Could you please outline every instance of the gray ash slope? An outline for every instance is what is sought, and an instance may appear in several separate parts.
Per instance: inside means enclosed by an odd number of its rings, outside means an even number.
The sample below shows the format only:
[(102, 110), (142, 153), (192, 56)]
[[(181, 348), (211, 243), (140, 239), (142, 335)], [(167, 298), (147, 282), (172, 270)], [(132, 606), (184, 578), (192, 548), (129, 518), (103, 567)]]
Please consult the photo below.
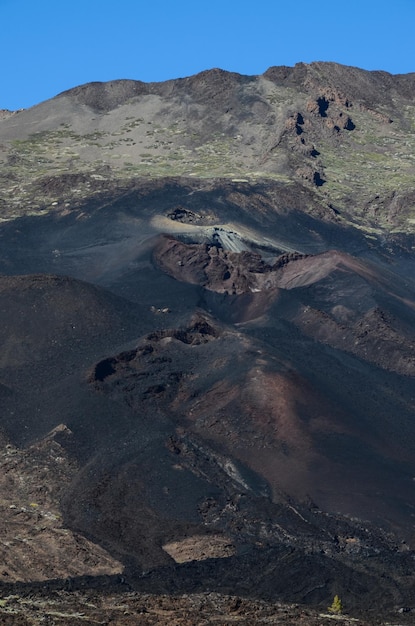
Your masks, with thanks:
[[(2, 195), (0, 237), (1, 428), (7, 445), (31, 450), (64, 423), (71, 435), (55, 439), (71, 462), (65, 475), (72, 475), (59, 495), (64, 526), (96, 543), (122, 565), (130, 583), (146, 589), (193, 590), (216, 587), (246, 595), (258, 596), (324, 604), (338, 591), (350, 606), (415, 602), (412, 596), (415, 360), (415, 297), (412, 213), (411, 116), (415, 108), (412, 75), (396, 77), (328, 64), (299, 65), (294, 68), (272, 68), (261, 77), (245, 77), (216, 70), (160, 85), (126, 81), (81, 86), (45, 103), (0, 121)], [(380, 168), (360, 168), (365, 156)], [(35, 550), (31, 558), (42, 560), (45, 556)]]

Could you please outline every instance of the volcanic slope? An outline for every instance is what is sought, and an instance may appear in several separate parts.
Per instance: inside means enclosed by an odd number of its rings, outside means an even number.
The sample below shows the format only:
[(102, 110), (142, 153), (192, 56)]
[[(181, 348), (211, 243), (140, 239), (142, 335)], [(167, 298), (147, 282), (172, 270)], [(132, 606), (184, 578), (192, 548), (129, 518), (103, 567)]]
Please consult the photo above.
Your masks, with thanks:
[[(339, 591), (350, 607), (415, 603), (412, 578), (415, 362), (415, 301), (410, 158), (413, 76), (396, 77), (328, 64), (300, 65), (293, 68), (273, 68), (261, 77), (243, 77), (215, 70), (187, 79), (152, 85), (128, 81), (81, 86), (35, 108), (1, 119), (3, 221), (0, 225), (0, 390), (4, 461), (16, 484), (25, 483), (29, 465), (33, 468), (33, 483), (10, 499), (10, 481), (0, 483), (2, 507), (9, 515), (24, 515), (20, 536), (31, 541), (5, 540), (3, 579), (30, 580), (31, 574), (11, 565), (18, 549), (20, 564), (31, 554), (42, 579), (47, 578), (46, 542), (66, 531), (68, 551), (79, 536), (90, 567), (75, 552), (72, 570), (59, 554), (54, 565), (54, 577), (124, 573), (130, 584), (146, 590), (197, 591), (207, 588), (250, 595), (325, 604)], [(358, 164), (352, 160), (358, 144), (365, 157), (384, 164), (384, 169), (363, 173), (351, 188)], [(48, 521), (44, 542), (38, 531), (42, 514)], [(49, 499), (35, 490), (35, 482), (45, 485)], [(151, 140), (146, 157), (137, 146)], [(60, 485), (47, 474), (63, 476)]]
[(86, 197), (99, 198), (115, 185), (122, 186), (141, 176), (156, 178), (178, 176), (211, 180), (215, 177), (253, 181), (263, 178), (283, 182), (298, 208), (323, 215), (332, 214), (365, 226), (411, 232), (414, 217), (413, 166), (415, 109), (413, 98), (415, 74), (392, 76), (384, 72), (369, 72), (332, 63), (299, 64), (292, 68), (274, 66), (260, 76), (244, 76), (215, 69), (187, 78), (160, 83), (142, 83), (138, 81), (112, 81), (108, 83), (93, 83), (77, 87), (39, 105), (0, 120), (0, 159), (2, 163), (0, 205), (2, 217), (71, 209)]

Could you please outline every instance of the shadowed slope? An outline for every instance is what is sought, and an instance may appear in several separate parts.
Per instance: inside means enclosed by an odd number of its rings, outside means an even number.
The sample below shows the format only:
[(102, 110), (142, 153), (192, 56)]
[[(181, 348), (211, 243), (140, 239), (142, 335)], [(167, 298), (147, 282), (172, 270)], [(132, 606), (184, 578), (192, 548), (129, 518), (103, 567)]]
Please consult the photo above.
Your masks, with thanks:
[[(348, 604), (413, 603), (413, 547), (415, 307), (413, 211), (413, 79), (318, 63), (270, 69), (261, 77), (248, 77), (216, 70), (156, 85), (123, 80), (80, 86), (34, 108), (0, 120), (0, 335), (0, 452), (5, 473), (0, 485), (0, 501), (6, 522), (30, 542), (1, 543), (7, 574), (23, 581), (47, 571), (45, 544), (55, 545), (54, 576), (76, 576), (123, 571), (133, 586), (155, 590), (237, 589), (242, 595), (327, 603), (340, 588)], [(31, 540), (37, 564), (23, 571)], [(65, 545), (74, 561), (65, 561)], [(55, 543), (62, 530), (66, 541)]]

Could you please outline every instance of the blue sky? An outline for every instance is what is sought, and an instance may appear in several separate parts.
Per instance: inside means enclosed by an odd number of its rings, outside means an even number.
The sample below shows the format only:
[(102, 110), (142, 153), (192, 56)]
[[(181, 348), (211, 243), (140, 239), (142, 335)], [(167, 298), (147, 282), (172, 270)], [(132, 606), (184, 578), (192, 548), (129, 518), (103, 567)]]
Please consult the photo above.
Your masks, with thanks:
[(389, 2), (366, 0), (349, 0), (345, 2), (329, 2), (258, 0), (250, 2), (229, 0), (190, 1), (178, 0), (81, 0), (62, 1), (40, 0), (0, 0), (0, 108), (16, 109), (29, 107), (64, 90), (86, 82), (125, 78), (147, 81), (157, 81), (186, 76), (214, 67), (246, 74), (260, 74), (273, 65), (293, 65), (297, 62), (333, 61), (366, 69), (379, 69), (394, 73), (415, 72), (415, 56), (413, 42), (413, 27), (415, 23), (415, 0), (396, 0)]

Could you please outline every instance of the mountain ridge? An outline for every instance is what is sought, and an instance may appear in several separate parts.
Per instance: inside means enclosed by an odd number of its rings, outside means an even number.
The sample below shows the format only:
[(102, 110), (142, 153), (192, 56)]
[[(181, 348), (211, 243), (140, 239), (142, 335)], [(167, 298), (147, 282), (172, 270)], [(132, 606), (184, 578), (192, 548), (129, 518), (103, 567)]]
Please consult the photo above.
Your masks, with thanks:
[[(127, 185), (140, 176), (155, 178), (169, 176), (258, 180), (276, 180), (287, 185), (294, 184), (311, 196), (316, 194), (316, 200), (326, 211), (367, 230), (410, 232), (413, 209), (411, 181), (414, 108), (411, 99), (412, 75), (397, 76), (345, 67), (335, 64), (299, 64), (293, 68), (271, 68), (261, 76), (246, 77), (215, 69), (186, 78), (159, 83), (146, 83), (124, 80), (89, 84), (69, 90), (37, 106), (2, 120), (0, 130), (5, 188), (0, 201), (3, 219), (7, 219), (7, 207), (12, 193), (12, 214), (19, 214), (23, 205), (36, 212), (43, 212), (68, 200), (58, 193), (56, 187), (66, 168), (83, 175), (82, 192), (93, 191), (101, 180)], [(55, 188), (39, 197), (38, 188), (48, 176), (56, 180)], [(382, 173), (374, 185), (373, 168)], [(87, 103), (101, 108), (94, 113)], [(138, 107), (142, 115), (136, 116), (134, 107)]]
[[(325, 78), (327, 82), (336, 84), (339, 79), (343, 85), (344, 81), (339, 77), (349, 76), (353, 79), (360, 77), (359, 82), (369, 83), (363, 78), (370, 78), (377, 84), (377, 88), (394, 86), (399, 91), (400, 86), (405, 94), (412, 95), (410, 90), (414, 88), (415, 72), (402, 74), (394, 74), (381, 70), (366, 70), (352, 66), (347, 66), (333, 62), (314, 61), (310, 63), (298, 63), (293, 66), (271, 66), (260, 75), (247, 75), (216, 68), (202, 71), (188, 77), (171, 79), (155, 82), (147, 82), (131, 79), (116, 79), (108, 81), (97, 81), (70, 88), (59, 93), (54, 98), (66, 95), (72, 95), (76, 96), (90, 88), (102, 89), (105, 85), (109, 89), (118, 85), (136, 87), (126, 98), (147, 93), (154, 89), (176, 85), (181, 86), (196, 85), (213, 82), (220, 77), (228, 79), (224, 82), (231, 83), (232, 79), (236, 82), (252, 82), (259, 78), (264, 77), (280, 85), (288, 83), (297, 86), (312, 82), (311, 77)], [(349, 78), (342, 90), (350, 92), (350, 86), (357, 87), (356, 81)], [(322, 76), (318, 70), (322, 70)]]

